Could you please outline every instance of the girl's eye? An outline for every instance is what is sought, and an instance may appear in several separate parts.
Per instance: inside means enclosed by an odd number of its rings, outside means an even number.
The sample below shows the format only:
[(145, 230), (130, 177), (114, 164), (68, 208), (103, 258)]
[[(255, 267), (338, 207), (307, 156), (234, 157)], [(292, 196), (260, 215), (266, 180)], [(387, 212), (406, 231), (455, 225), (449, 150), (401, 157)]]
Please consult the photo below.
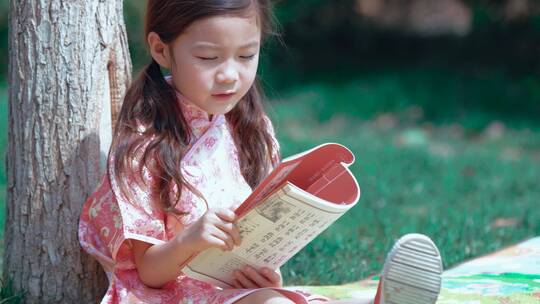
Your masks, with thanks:
[(217, 59), (217, 57), (202, 57), (198, 56), (197, 58), (198, 58), (202, 60), (208, 61)]
[(247, 56), (240, 56), (240, 58), (247, 60), (251, 60), (255, 58), (255, 54)]

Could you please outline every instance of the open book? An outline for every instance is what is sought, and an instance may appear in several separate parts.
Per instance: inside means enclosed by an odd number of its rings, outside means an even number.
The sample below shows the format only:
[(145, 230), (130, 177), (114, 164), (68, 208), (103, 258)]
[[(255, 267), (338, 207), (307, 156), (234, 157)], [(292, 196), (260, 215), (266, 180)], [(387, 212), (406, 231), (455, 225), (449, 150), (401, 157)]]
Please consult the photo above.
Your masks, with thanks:
[(234, 270), (250, 265), (257, 269), (267, 267), (275, 270), (280, 267), (360, 200), (360, 191), (357, 181), (348, 168), (354, 161), (354, 156), (350, 150), (339, 144), (327, 143), (283, 160), (271, 173), (235, 211), (239, 218), (238, 225), (243, 242), (231, 251), (225, 252), (217, 248), (208, 249), (199, 254), (182, 269), (183, 273), (193, 278), (211, 283), (224, 288), (232, 287)]

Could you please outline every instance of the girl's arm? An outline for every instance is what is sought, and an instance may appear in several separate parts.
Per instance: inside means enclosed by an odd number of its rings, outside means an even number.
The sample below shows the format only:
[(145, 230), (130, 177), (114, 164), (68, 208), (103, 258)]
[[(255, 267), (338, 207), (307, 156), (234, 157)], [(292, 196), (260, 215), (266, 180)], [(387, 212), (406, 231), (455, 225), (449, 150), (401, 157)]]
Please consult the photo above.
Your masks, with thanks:
[(211, 247), (221, 248), (223, 250), (232, 250), (234, 246), (240, 244), (240, 235), (236, 223), (236, 216), (233, 210), (227, 209), (219, 209), (215, 210), (210, 210), (188, 228), (164, 244), (154, 245), (140, 241), (132, 240), (134, 258), (141, 281), (148, 286), (154, 288), (160, 288), (166, 283), (177, 278), (180, 274), (185, 262), (194, 254)]
[(135, 263), (138, 271), (139, 277), (144, 284), (153, 288), (159, 288), (169, 281), (173, 280), (180, 275), (183, 263), (188, 260), (191, 255), (196, 253), (193, 247), (180, 238), (174, 238), (164, 244), (154, 245), (144, 242), (136, 240), (132, 240), (133, 251)]

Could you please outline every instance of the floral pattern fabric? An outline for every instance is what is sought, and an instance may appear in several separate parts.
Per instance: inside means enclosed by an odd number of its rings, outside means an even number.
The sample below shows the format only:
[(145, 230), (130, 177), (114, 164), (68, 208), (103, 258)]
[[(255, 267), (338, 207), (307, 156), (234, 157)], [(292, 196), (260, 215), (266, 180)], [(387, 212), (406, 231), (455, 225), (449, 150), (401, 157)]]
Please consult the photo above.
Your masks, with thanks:
[[(129, 177), (125, 181), (133, 193), (134, 201), (128, 199), (120, 193), (119, 181), (109, 179), (113, 174), (105, 174), (100, 185), (83, 206), (79, 227), (79, 238), (82, 248), (99, 261), (109, 277), (109, 287), (101, 303), (105, 304), (122, 303), (231, 303), (257, 290), (255, 289), (222, 289), (207, 283), (190, 278), (182, 274), (174, 280), (159, 289), (149, 288), (140, 281), (133, 258), (131, 240), (137, 240), (153, 244), (162, 244), (193, 223), (205, 213), (208, 208), (229, 207), (236, 207), (251, 193), (251, 189), (244, 179), (240, 171), (237, 152), (229, 126), (224, 115), (218, 115), (210, 119), (208, 114), (178, 94), (178, 102), (194, 136), (189, 150), (183, 159), (181, 165), (182, 172), (187, 181), (203, 194), (205, 201), (187, 190), (182, 191), (181, 201), (176, 207), (180, 211), (189, 213), (185, 216), (178, 216), (163, 212), (156, 204), (149, 191), (135, 183), (135, 177)], [(285, 288), (276, 290), (299, 303), (308, 303), (309, 299), (319, 297)], [(143, 167), (142, 177), (145, 183), (152, 183), (155, 179), (147, 168)], [(108, 159), (110, 173), (114, 173), (113, 156)], [(139, 149), (135, 159), (141, 161), (144, 148)], [(273, 133), (270, 121), (268, 120), (269, 129)]]

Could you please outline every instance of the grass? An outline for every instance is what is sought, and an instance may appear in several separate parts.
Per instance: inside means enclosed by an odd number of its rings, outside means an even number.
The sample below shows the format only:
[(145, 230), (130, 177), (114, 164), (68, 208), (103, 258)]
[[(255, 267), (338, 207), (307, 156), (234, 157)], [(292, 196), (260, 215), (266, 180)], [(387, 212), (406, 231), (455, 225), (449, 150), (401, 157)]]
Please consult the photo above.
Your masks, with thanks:
[[(6, 130), (0, 133), (0, 156), (2, 161), (0, 161), (0, 273), (2, 273), (3, 257), (3, 250), (4, 252), (3, 242), (5, 215), (6, 182), (5, 165), (5, 156), (7, 145), (8, 104), (7, 101), (7, 90), (5, 84), (0, 83), (0, 130)], [(22, 302), (22, 295), (14, 293), (10, 280), (6, 282), (0, 281), (0, 304), (8, 303), (13, 304), (17, 304)]]
[(24, 293), (14, 293), (13, 290), (12, 282), (10, 281), (4, 284), (4, 282), (0, 280), (0, 304), (17, 304), (22, 303), (25, 295)]
[[(406, 65), (392, 68), (379, 67), (366, 71), (349, 69), (319, 73), (314, 72), (302, 78), (305, 82), (299, 84), (292, 80), (281, 80), (288, 85), (277, 85), (286, 88), (283, 94), (276, 94), (270, 85), (268, 91), (273, 98), (291, 100), (309, 104), (312, 109), (311, 113), (320, 121), (327, 121), (334, 115), (344, 114), (352, 118), (370, 119), (382, 112), (403, 112), (415, 105), (422, 109), (420, 121), (428, 121), (438, 125), (458, 123), (468, 131), (475, 132), (479, 131), (494, 120), (499, 120), (514, 128), (539, 127), (538, 116), (540, 112), (540, 78), (533, 74), (514, 75), (504, 70), (496, 68), (482, 69), (471, 69), (436, 66), (427, 67)], [(280, 78), (295, 77), (294, 72), (277, 74)], [(269, 77), (277, 76), (270, 72)]]
[[(362, 77), (339, 83), (323, 79), (288, 89), (273, 105), (271, 112), (277, 129), (283, 155), (288, 156), (327, 141), (344, 143), (356, 154), (356, 161), (352, 168), (362, 189), (362, 197), (357, 205), (282, 268), (286, 284), (334, 284), (357, 280), (378, 272), (385, 256), (394, 240), (404, 233), (417, 232), (431, 236), (440, 247), (446, 267), (540, 234), (540, 211), (538, 207), (540, 171), (540, 129), (530, 115), (506, 109), (519, 108), (524, 99), (540, 104), (539, 79), (530, 77), (513, 78), (502, 73), (485, 76), (466, 76), (438, 70), (413, 70), (406, 72), (367, 73)], [(0, 129), (7, 130), (7, 91), (0, 85)], [(0, 164), (0, 225), (4, 220), (5, 176), (3, 160)], [(7, 131), (0, 134), (0, 154), (5, 155)], [(487, 108), (494, 97), (495, 110)], [(504, 106), (505, 100), (513, 104)]]
[[(3, 242), (5, 215), (5, 210), (6, 187), (7, 177), (6, 179), (5, 161), (6, 157), (5, 156), (7, 148), (8, 112), (7, 93), (7, 89), (5, 85), (0, 83), (0, 130), (6, 130), (0, 133), (0, 254), (3, 254)], [(0, 271), (2, 268), (2, 258), (0, 258)]]
[(424, 233), (433, 238), (440, 248), (447, 268), (464, 260), (487, 253), (540, 234), (540, 211), (538, 207), (540, 171), (540, 132), (508, 130), (496, 123), (480, 133), (469, 133), (458, 125), (442, 125), (435, 127), (429, 123), (414, 123), (407, 119), (417, 108), (407, 110), (402, 113), (382, 115), (372, 120), (355, 119), (349, 115), (336, 115), (322, 123), (312, 117), (316, 117), (318, 97), (296, 101), (285, 100), (273, 107), (284, 155), (288, 156), (323, 142), (337, 141), (349, 147), (357, 157), (352, 169), (362, 189), (361, 202), (282, 268), (287, 284), (334, 284), (357, 280), (378, 272), (381, 268), (385, 254), (400, 235), (412, 232)]

